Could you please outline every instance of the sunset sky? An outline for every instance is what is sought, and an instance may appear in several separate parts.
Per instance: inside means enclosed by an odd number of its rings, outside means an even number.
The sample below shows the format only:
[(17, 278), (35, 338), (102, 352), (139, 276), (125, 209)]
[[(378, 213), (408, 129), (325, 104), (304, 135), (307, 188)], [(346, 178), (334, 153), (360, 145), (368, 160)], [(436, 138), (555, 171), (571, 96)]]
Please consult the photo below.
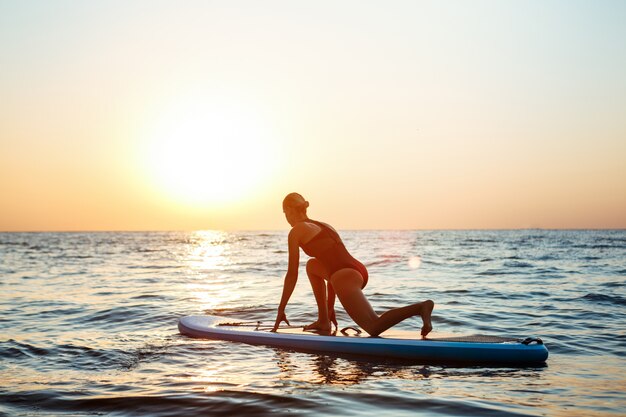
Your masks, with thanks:
[(309, 216), (332, 223), (337, 229), (607, 228), (626, 228), (626, 1), (183, 1), (0, 1), (0, 231), (287, 229), (280, 204), (284, 195), (297, 190), (310, 201)]

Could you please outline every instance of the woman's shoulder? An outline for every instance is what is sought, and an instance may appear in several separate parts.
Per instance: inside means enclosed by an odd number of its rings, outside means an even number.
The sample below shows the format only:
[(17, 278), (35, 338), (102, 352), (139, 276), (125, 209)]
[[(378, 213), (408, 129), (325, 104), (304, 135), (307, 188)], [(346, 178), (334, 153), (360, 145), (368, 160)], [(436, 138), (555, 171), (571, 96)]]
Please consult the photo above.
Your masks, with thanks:
[(321, 232), (323, 228), (322, 225), (317, 222), (313, 221), (305, 221), (297, 224), (293, 226), (289, 234), (289, 239), (300, 244), (305, 243), (309, 241), (316, 235)]
[(315, 220), (310, 220), (314, 223), (320, 226), (320, 227), (324, 227), (329, 229), (335, 233), (337, 233), (337, 232), (330, 224), (323, 222)]

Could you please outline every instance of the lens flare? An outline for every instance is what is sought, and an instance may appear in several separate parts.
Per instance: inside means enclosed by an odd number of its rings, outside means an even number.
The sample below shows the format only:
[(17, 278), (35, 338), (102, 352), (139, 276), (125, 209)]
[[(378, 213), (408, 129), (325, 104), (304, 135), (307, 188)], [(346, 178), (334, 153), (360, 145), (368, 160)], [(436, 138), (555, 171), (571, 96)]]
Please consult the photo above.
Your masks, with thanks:
[(416, 269), (420, 268), (422, 261), (420, 256), (412, 256), (414, 257), (410, 257), (408, 261), (408, 264), (411, 269)]

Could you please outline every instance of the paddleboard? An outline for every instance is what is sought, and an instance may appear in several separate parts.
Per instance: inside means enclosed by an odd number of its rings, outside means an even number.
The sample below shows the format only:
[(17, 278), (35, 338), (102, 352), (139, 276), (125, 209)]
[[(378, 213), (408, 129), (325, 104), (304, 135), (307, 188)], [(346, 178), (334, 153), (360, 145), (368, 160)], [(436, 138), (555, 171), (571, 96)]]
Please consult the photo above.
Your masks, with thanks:
[(179, 320), (178, 327), (181, 334), (196, 338), (204, 338), (271, 346), (289, 349), (313, 352), (343, 354), (437, 363), (448, 363), (530, 365), (544, 363), (548, 357), (548, 350), (541, 340), (537, 338), (518, 339), (493, 336), (471, 336), (437, 337), (422, 339), (413, 332), (390, 330), (377, 337), (370, 337), (364, 332), (357, 334), (351, 330), (345, 334), (323, 335), (305, 331), (301, 328), (280, 329), (276, 332), (270, 332), (271, 325), (254, 324), (216, 316), (186, 316)]

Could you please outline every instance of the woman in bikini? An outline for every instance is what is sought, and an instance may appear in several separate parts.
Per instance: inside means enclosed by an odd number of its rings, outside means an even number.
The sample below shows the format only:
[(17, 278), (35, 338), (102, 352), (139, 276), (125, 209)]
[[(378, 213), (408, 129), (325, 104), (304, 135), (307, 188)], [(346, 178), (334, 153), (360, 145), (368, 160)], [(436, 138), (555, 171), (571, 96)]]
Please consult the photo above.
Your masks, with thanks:
[(300, 194), (292, 193), (287, 195), (283, 201), (283, 210), (287, 220), (292, 227), (288, 237), (289, 262), (277, 315), (273, 331), (277, 330), (282, 320), (289, 324), (285, 312), (286, 306), (294, 290), (298, 275), (300, 248), (312, 258), (307, 262), (306, 269), (314, 294), (318, 309), (318, 320), (304, 328), (313, 331), (330, 332), (332, 322), (337, 326), (334, 307), (336, 294), (346, 311), (356, 324), (372, 336), (376, 336), (398, 323), (412, 316), (421, 316), (423, 323), (421, 333), (424, 338), (432, 329), (431, 316), (434, 305), (433, 301), (429, 300), (403, 307), (392, 309), (380, 315), (375, 312), (362, 291), (368, 280), (368, 272), (364, 265), (349, 254), (335, 229), (324, 223), (309, 219), (306, 211), (309, 204)]

